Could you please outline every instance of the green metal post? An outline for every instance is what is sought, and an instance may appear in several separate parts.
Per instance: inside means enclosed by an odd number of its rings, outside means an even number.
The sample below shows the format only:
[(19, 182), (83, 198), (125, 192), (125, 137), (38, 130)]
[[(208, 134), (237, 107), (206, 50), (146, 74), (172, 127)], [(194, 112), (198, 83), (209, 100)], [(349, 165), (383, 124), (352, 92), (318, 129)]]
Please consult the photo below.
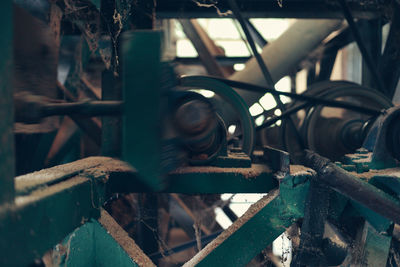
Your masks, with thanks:
[(366, 221), (363, 227), (359, 233), (356, 244), (356, 251), (354, 251), (350, 261), (352, 262), (351, 266), (363, 266), (367, 267), (378, 266), (386, 266), (387, 261), (391, 244), (392, 237), (384, 233), (380, 233), (375, 229)]
[(138, 172), (140, 179), (151, 188), (159, 191), (162, 187), (160, 162), (161, 144), (160, 113), (159, 109), (161, 96), (160, 87), (160, 67), (161, 45), (161, 32), (155, 31), (144, 30), (125, 33), (122, 40), (123, 80), (124, 117), (123, 120), (123, 159), (130, 163)]
[(12, 94), (13, 90), (12, 83), (12, 71), (13, 67), (12, 60), (12, 46), (13, 42), (12, 25), (12, 0), (5, 0), (0, 2), (0, 24), (1, 30), (0, 47), (2, 52), (0, 54), (0, 136), (0, 203), (8, 201), (13, 201), (14, 197), (14, 148), (13, 125), (13, 99)]
[(97, 220), (91, 220), (66, 237), (62, 243), (56, 246), (52, 253), (53, 257), (53, 263), (58, 266), (95, 266), (100, 267), (104, 266), (137, 267), (156, 267), (153, 263), (129, 236), (108, 213), (102, 210), (101, 217)]

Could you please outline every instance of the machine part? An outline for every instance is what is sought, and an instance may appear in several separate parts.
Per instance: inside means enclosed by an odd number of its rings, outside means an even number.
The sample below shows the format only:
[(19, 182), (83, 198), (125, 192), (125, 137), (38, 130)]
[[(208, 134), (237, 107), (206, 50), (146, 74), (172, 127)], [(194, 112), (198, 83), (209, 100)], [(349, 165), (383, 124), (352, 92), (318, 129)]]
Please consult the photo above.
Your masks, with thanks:
[[(318, 106), (305, 109), (306, 113), (299, 123), (302, 135), (308, 148), (320, 154), (333, 160), (337, 160), (345, 154), (354, 152), (353, 145), (349, 146), (352, 140), (357, 140), (358, 144), (364, 140), (361, 140), (364, 135), (364, 123), (371, 119), (371, 115), (366, 115), (355, 111), (338, 108), (324, 107)], [(362, 87), (354, 83), (342, 81), (327, 81), (313, 84), (304, 94), (328, 100), (338, 100), (365, 106), (377, 110), (387, 109), (392, 106), (392, 102), (380, 93), (372, 89)], [(283, 120), (281, 128), (285, 139), (285, 147), (293, 157), (298, 158), (301, 153), (301, 149), (292, 141), (293, 137), (291, 132), (286, 130), (287, 124)], [(296, 107), (296, 101), (290, 107)]]
[(171, 120), (181, 139), (183, 139), (183, 143), (191, 144), (201, 141), (210, 136), (216, 129), (219, 120), (215, 116), (215, 109), (212, 103), (206, 98), (200, 94), (189, 91), (184, 92), (174, 92), (171, 94), (174, 99), (169, 99), (168, 102), (172, 102)]
[[(266, 63), (271, 73), (272, 80), (277, 81), (281, 78), (289, 73), (293, 68), (325, 39), (330, 33), (338, 28), (341, 24), (341, 20), (319, 20), (309, 19), (307, 20), (299, 20), (295, 23), (276, 40), (264, 47), (261, 56)], [(247, 82), (266, 87), (267, 85), (265, 80), (254, 57), (247, 62), (244, 70), (237, 72), (230, 77), (230, 79), (240, 81)], [(260, 98), (264, 94), (256, 93), (242, 92), (238, 91), (245, 101), (250, 106)]]
[[(266, 81), (267, 85), (275, 90), (274, 86), (275, 83), (267, 66), (263, 59), (258, 52), (254, 41), (251, 35), (247, 25), (244, 19), (241, 14), (240, 10), (235, 0), (227, 0), (236, 18), (239, 22), (242, 28), (242, 29), (246, 36), (247, 41), (251, 48), (251, 50), (264, 77)], [(292, 128), (297, 141), (300, 147), (304, 147), (303, 141), (291, 117), (287, 117), (287, 122)], [(281, 100), (279, 96), (273, 95), (278, 107), (280, 108), (282, 112), (285, 112), (286, 107)]]
[(191, 153), (189, 161), (190, 165), (205, 165), (209, 164), (215, 160), (219, 156), (226, 156), (227, 136), (227, 132), (226, 127), (221, 117), (216, 113), (217, 125), (213, 132), (201, 140), (195, 143), (190, 143), (185, 146), (190, 150)]
[(340, 133), (341, 143), (347, 148), (352, 151), (354, 151), (362, 146), (363, 142), (363, 139), (364, 141), (367, 133), (366, 130), (368, 127), (369, 123), (362, 120), (356, 119), (354, 120), (350, 120), (343, 122), (342, 123), (338, 128), (340, 129)]
[(392, 167), (397, 166), (400, 159), (400, 151), (399, 147), (400, 143), (399, 137), (400, 139), (400, 110), (397, 106), (387, 110), (386, 114), (379, 117), (372, 126), (366, 139), (363, 147), (372, 152), (371, 164), (371, 168), (377, 169), (388, 168)]
[[(349, 102), (332, 100), (314, 96), (306, 94), (297, 94), (295, 93), (278, 91), (274, 89), (267, 87), (260, 86), (250, 83), (236, 81), (217, 77), (209, 76), (193, 75), (192, 77), (196, 77), (211, 78), (224, 83), (234, 88), (241, 89), (251, 92), (265, 93), (269, 93), (273, 95), (280, 96), (286, 96), (291, 98), (297, 101), (302, 101), (307, 102), (307, 105), (313, 106), (320, 105), (324, 106), (342, 108), (358, 112), (363, 114), (374, 115), (379, 115), (385, 113), (381, 110), (354, 104)], [(288, 110), (282, 113), (286, 113)]]
[(339, 243), (333, 237), (324, 237), (326, 221), (329, 211), (330, 197), (331, 189), (315, 180), (310, 182), (310, 188), (308, 193), (303, 222), (301, 228), (300, 244), (291, 265), (292, 267), (303, 266), (336, 266), (341, 264), (344, 260), (347, 254), (347, 247)]
[(271, 168), (274, 172), (279, 172), (279, 175), (283, 175), (284, 176), (288, 174), (290, 170), (290, 160), (289, 155), (287, 152), (276, 149), (271, 147), (265, 146), (264, 145), (263, 152), (263, 159)]
[(351, 265), (352, 266), (363, 266), (367, 267), (382, 266), (397, 266), (388, 264), (388, 258), (392, 240), (392, 236), (383, 234), (378, 231), (369, 223), (365, 222), (358, 231), (354, 246), (350, 254), (346, 260), (342, 265), (345, 266)]
[[(179, 151), (186, 154), (186, 160), (181, 161), (182, 164), (188, 162), (192, 165), (207, 165), (214, 161), (217, 156), (222, 155), (226, 155), (226, 144), (227, 132), (226, 127), (219, 115), (216, 112), (214, 105), (205, 97), (195, 92), (189, 91), (171, 91), (167, 93), (168, 95), (168, 114), (164, 123), (163, 129), (165, 144), (171, 144), (175, 143), (175, 154)], [(173, 159), (163, 155), (164, 159), (172, 162)], [(168, 155), (171, 156), (173, 151), (171, 146)], [(173, 164), (177, 167), (178, 164)]]
[(94, 116), (122, 115), (122, 101), (89, 101), (70, 102), (66, 103), (59, 100), (49, 99), (45, 97), (37, 95), (33, 95), (25, 91), (14, 94), (15, 108), (15, 116), (16, 121), (27, 123), (36, 123), (45, 117), (60, 115), (71, 115)]
[(252, 117), (249, 112), (249, 108), (241, 97), (230, 87), (220, 82), (213, 79), (200, 77), (196, 76), (192, 77), (191, 76), (187, 76), (180, 79), (180, 85), (184, 87), (194, 88), (199, 89), (205, 89), (210, 90), (214, 92), (218, 95), (225, 101), (229, 103), (235, 109), (239, 116), (243, 132), (242, 151), (248, 155), (252, 153), (255, 140), (254, 126), (254, 122)]
[(190, 135), (194, 135), (204, 131), (206, 129), (213, 123), (212, 110), (208, 104), (199, 100), (191, 100), (181, 105), (176, 111), (174, 115), (175, 120), (178, 128), (185, 134)]
[(391, 220), (396, 223), (400, 223), (400, 202), (396, 199), (375, 187), (346, 172), (326, 158), (323, 157), (312, 151), (306, 150), (305, 160), (305, 164), (316, 171), (318, 175), (318, 181), (322, 182), (338, 192), (356, 201), (379, 214)]

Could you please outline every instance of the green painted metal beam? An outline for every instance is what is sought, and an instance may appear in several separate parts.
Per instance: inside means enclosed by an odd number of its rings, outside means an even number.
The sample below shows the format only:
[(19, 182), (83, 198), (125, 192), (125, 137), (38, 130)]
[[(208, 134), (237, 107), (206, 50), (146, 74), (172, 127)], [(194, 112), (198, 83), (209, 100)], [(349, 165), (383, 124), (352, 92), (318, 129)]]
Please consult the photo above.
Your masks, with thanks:
[[(100, 207), (105, 200), (115, 193), (144, 192), (151, 192), (151, 188), (141, 185), (136, 170), (124, 162), (106, 157), (91, 157), (71, 163), (16, 177), (17, 196), (14, 204), (5, 204), (0, 207), (0, 266), (24, 266), (31, 263), (34, 259), (40, 257), (49, 249), (79, 226), (92, 218), (98, 218)], [(174, 173), (168, 190), (172, 192), (183, 192), (186, 186), (185, 181), (193, 181), (192, 185), (187, 185), (186, 192), (192, 193), (237, 192), (267, 192), (277, 187), (277, 181), (268, 168), (260, 165), (255, 165), (251, 168), (238, 168), (234, 169), (211, 167), (209, 172), (204, 175), (197, 169), (196, 174), (191, 174), (190, 170), (196, 169), (185, 169)], [(290, 187), (300, 188), (309, 175), (306, 171), (304, 175), (293, 175), (281, 183), (281, 192), (285, 190), (283, 185), (290, 182)], [(10, 257), (1, 257), (5, 255), (10, 255)]]
[(39, 258), (49, 249), (83, 223), (91, 218), (97, 218), (99, 215), (99, 199), (92, 180), (84, 177), (77, 176), (51, 186), (35, 190), (28, 195), (20, 196), (16, 197), (15, 204), (5, 204), (0, 207), (0, 266), (26, 266), (32, 263), (34, 259)]
[(82, 266), (103, 267), (115, 266), (124, 267), (137, 267), (141, 266), (148, 267), (156, 267), (153, 263), (143, 252), (122, 228), (115, 221), (106, 211), (102, 210), (99, 220), (92, 220), (78, 228), (65, 238), (63, 242), (55, 247), (52, 252), (52, 258), (56, 260), (55, 265), (58, 266), (78, 267)]
[[(278, 181), (274, 176), (272, 171), (266, 166), (255, 164), (250, 168), (230, 168), (208, 167), (187, 167), (181, 168), (167, 175), (165, 182), (167, 187), (160, 192), (171, 193), (201, 194), (222, 193), (266, 193), (273, 189), (278, 187)], [(105, 197), (107, 198), (116, 193), (147, 192), (155, 192), (139, 179), (137, 171), (125, 163), (117, 160), (111, 160), (95, 168), (104, 169), (108, 176), (107, 184), (105, 188)]]
[(13, 108), (13, 92), (12, 79), (13, 67), (12, 58), (13, 54), (12, 50), (13, 40), (12, 32), (13, 26), (12, 13), (13, 15), (12, 0), (5, 0), (0, 2), (0, 36), (0, 50), (1, 48), (0, 58), (0, 140), (0, 204), (4, 202), (12, 202), (14, 198), (14, 144), (13, 125), (14, 121)]
[(244, 266), (253, 259), (256, 255), (270, 244), (291, 225), (298, 219), (304, 216), (304, 210), (306, 198), (309, 187), (309, 179), (313, 173), (309, 172), (297, 172), (292, 174), (281, 181), (279, 189), (271, 192), (265, 197), (256, 203), (240, 218), (232, 225), (188, 262), (183, 266)]
[(139, 175), (138, 178), (154, 190), (159, 190), (163, 188), (160, 162), (161, 146), (161, 116), (159, 108), (161, 95), (160, 86), (160, 66), (161, 52), (160, 50), (162, 33), (155, 31), (134, 31), (124, 33), (122, 40), (122, 49), (123, 67), (122, 71), (124, 108), (123, 125), (123, 159), (135, 167)]
[[(15, 178), (16, 183), (15, 186), (17, 196), (29, 195), (33, 191), (53, 185), (79, 175), (83, 177), (90, 178), (90, 173), (98, 171), (104, 176), (105, 183), (98, 183), (98, 188), (104, 191), (106, 199), (116, 193), (149, 192), (155, 192), (139, 179), (137, 171), (125, 162), (107, 157), (90, 157), (85, 159), (20, 176)], [(201, 193), (265, 193), (278, 187), (278, 182), (273, 173), (267, 166), (258, 164), (253, 164), (251, 168), (230, 168), (208, 167), (185, 167), (177, 170), (171, 173), (167, 176), (167, 188), (161, 192), (194, 194)]]
[(19, 176), (15, 178), (15, 185), (16, 195), (19, 196), (27, 195), (34, 191), (42, 188), (46, 188), (50, 186), (69, 179), (70, 178), (76, 176), (96, 167), (100, 167), (106, 165), (110, 162), (118, 163), (119, 162), (107, 157), (91, 157), (85, 159), (76, 161), (71, 163), (60, 165), (50, 168), (44, 169), (40, 171)]
[(215, 194), (222, 193), (266, 193), (278, 187), (278, 181), (274, 176), (273, 172), (265, 165), (253, 164), (251, 168), (230, 168), (208, 167), (187, 167), (181, 168), (173, 172), (168, 175), (168, 185), (166, 189), (167, 192), (192, 194), (203, 193), (211, 193)]

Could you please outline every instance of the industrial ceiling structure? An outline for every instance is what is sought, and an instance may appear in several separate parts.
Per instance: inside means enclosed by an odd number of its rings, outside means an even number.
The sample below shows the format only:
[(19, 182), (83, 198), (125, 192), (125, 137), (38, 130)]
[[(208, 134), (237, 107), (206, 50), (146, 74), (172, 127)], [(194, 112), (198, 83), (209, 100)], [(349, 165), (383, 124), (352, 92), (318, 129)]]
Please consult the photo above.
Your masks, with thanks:
[[(400, 3), (395, 0), (25, 0), (2, 0), (0, 4), (1, 39), (0, 76), (0, 266), (341, 266), (400, 266), (400, 85)], [(247, 51), (234, 57), (215, 37), (230, 30), (221, 26), (217, 34), (211, 35), (205, 23), (212, 20), (215, 28), (223, 20), (235, 25), (239, 42)], [(286, 28), (271, 40), (265, 36), (275, 28), (265, 23), (270, 18), (286, 22)], [(181, 56), (177, 42), (180, 33), (196, 56)], [(234, 206), (242, 201), (248, 206), (240, 213)], [(277, 83), (284, 78), (288, 83)]]

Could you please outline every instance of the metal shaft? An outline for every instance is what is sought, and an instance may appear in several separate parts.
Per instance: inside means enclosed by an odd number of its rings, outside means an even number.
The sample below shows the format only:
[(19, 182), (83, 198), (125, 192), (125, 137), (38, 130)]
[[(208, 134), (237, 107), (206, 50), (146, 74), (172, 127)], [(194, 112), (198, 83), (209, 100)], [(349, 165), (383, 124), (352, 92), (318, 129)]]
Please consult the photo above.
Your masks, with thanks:
[(305, 164), (316, 171), (318, 172), (317, 180), (329, 186), (336, 191), (364, 205), (375, 212), (393, 221), (398, 224), (400, 223), (400, 205), (399, 201), (370, 184), (369, 184), (350, 174), (330, 161), (329, 159), (323, 157), (312, 151), (306, 150), (305, 160)]

